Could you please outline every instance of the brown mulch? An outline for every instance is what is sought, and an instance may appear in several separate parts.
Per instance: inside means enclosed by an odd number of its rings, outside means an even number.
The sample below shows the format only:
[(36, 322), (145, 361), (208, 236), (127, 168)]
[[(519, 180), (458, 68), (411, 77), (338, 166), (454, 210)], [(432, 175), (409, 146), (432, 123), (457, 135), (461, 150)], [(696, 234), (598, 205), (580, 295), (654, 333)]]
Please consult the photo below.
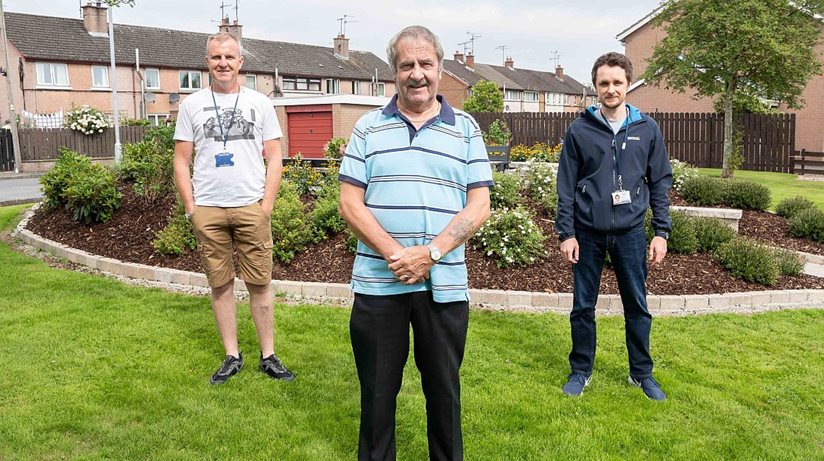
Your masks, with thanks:
[[(28, 229), (44, 237), (96, 254), (125, 261), (192, 271), (201, 271), (199, 259), (193, 250), (179, 257), (158, 255), (151, 246), (155, 233), (164, 227), (174, 206), (174, 197), (168, 197), (156, 203), (146, 203), (134, 194), (130, 185), (123, 185), (120, 189), (123, 194), (122, 207), (108, 223), (88, 226), (73, 221), (69, 212), (63, 209), (49, 210), (42, 206), (29, 222)], [(781, 277), (777, 285), (771, 287), (745, 282), (733, 277), (705, 254), (683, 255), (670, 253), (660, 265), (650, 267), (647, 285), (650, 294), (702, 294), (780, 289), (824, 288), (824, 279), (809, 276)], [(537, 210), (539, 225), (548, 237), (545, 245), (548, 254), (542, 261), (529, 267), (498, 269), (494, 261), (468, 245), (466, 254), (470, 286), (476, 288), (568, 293), (572, 291), (572, 277), (570, 266), (562, 260), (554, 234), (554, 222)], [(287, 265), (274, 264), (273, 279), (344, 283), (349, 283), (354, 256), (345, 249), (345, 236), (341, 234), (312, 246)], [(769, 213), (745, 212), (740, 225), (740, 233), (772, 245), (824, 255), (824, 246), (815, 242), (787, 237), (785, 219)], [(618, 294), (614, 271), (605, 267), (601, 285), (601, 294)], [(683, 204), (681, 199), (675, 195), (674, 204)]]

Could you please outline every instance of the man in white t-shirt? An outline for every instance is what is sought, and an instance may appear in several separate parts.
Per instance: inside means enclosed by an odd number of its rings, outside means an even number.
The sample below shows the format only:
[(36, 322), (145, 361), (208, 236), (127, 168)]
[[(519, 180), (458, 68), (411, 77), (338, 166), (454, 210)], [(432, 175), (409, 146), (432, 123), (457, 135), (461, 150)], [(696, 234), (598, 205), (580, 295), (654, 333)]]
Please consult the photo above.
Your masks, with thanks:
[[(243, 357), (238, 348), (236, 309), (234, 294), (233, 244), (237, 250), (239, 272), (250, 294), (251, 311), (261, 349), (259, 369), (272, 378), (291, 381), (295, 375), (284, 366), (274, 352), (273, 294), (271, 289), (272, 255), (271, 214), (279, 186), (282, 171), (280, 139), (282, 135), (271, 101), (261, 93), (242, 87), (237, 80), (243, 60), (238, 40), (229, 33), (218, 33), (208, 38), (206, 62), (211, 76), (211, 85), (187, 97), (181, 104), (174, 136), (175, 141), (174, 176), (177, 189), (197, 239), (201, 262), (211, 288), (212, 308), (226, 355), (220, 367), (211, 378), (210, 384), (221, 384), (242, 369)], [(189, 173), (195, 150), (193, 177)]]

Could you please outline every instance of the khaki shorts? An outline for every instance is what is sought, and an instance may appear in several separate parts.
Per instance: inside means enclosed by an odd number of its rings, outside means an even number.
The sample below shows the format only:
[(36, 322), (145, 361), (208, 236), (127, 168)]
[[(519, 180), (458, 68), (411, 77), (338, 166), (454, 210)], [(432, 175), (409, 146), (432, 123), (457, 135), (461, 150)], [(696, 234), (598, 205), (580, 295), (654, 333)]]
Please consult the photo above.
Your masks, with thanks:
[(272, 255), (273, 244), (270, 219), (256, 202), (245, 207), (228, 208), (204, 206), (196, 206), (190, 218), (197, 242), (202, 265), (210, 286), (214, 288), (222, 286), (234, 279), (233, 254), (233, 242), (238, 254), (240, 278), (250, 284), (263, 285), (271, 282), (273, 262)]

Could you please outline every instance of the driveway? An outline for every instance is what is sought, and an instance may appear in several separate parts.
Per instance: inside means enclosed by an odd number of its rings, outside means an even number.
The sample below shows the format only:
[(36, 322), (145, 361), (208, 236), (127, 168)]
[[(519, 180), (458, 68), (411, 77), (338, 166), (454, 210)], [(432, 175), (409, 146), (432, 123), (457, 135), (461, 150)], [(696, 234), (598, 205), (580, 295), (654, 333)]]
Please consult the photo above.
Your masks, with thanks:
[(8, 177), (0, 177), (0, 206), (6, 206), (15, 204), (36, 202), (40, 200), (43, 196), (38, 177), (26, 177), (22, 178)]

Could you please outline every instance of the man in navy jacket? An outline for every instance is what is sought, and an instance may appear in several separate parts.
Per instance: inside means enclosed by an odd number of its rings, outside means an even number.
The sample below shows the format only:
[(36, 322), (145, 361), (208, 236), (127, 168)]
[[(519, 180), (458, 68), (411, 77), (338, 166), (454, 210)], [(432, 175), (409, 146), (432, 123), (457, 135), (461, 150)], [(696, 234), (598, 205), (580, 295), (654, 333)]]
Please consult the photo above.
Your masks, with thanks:
[[(573, 264), (573, 307), (570, 317), (573, 346), (569, 357), (571, 372), (563, 389), (564, 394), (574, 396), (582, 394), (591, 377), (596, 345), (595, 308), (605, 256), (608, 252), (614, 268), (623, 305), (631, 384), (641, 387), (647, 398), (665, 401), (666, 396), (652, 376), (653, 364), (649, 351), (651, 319), (646, 300), (647, 257), (653, 266), (665, 258), (670, 228), (668, 191), (672, 183), (671, 168), (660, 130), (655, 121), (624, 101), (632, 78), (632, 64), (626, 56), (612, 52), (599, 57), (592, 68), (592, 78), (601, 106), (591, 106), (571, 124), (566, 134), (560, 159), (557, 182), (559, 199), (556, 226), (564, 259)], [(652, 208), (654, 236), (647, 250), (644, 218), (647, 208)]]

